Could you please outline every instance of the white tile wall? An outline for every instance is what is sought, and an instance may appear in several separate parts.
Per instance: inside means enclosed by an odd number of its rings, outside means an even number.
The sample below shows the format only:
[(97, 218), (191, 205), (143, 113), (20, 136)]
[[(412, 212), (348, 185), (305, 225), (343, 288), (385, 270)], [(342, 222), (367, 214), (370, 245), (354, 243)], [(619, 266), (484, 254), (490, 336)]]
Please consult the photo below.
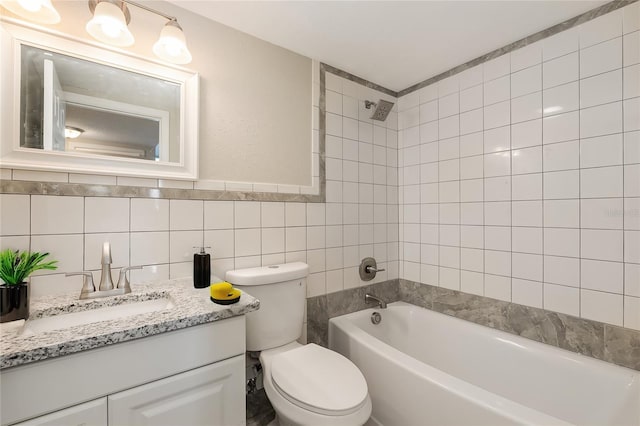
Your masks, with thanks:
[(637, 3), (495, 59), (419, 91), (432, 95), (428, 99), (419, 97), (410, 102), (401, 97), (399, 104), (408, 106), (400, 111), (400, 230), (400, 276), (453, 289), (561, 312), (640, 330), (640, 209), (640, 67)]
[(135, 198), (130, 201), (131, 208), (130, 219), (131, 217), (130, 228), (131, 231), (165, 231), (169, 230), (169, 200), (155, 199), (137, 199)]
[[(32, 280), (34, 295), (45, 295), (80, 289), (81, 281), (76, 278), (64, 278), (64, 272), (90, 270), (99, 275), (101, 246), (104, 241), (111, 242), (114, 269), (129, 265), (145, 265), (142, 271), (132, 271), (132, 281), (158, 280), (192, 275), (193, 246), (209, 245), (212, 256), (212, 272), (220, 278), (230, 269), (296, 261), (307, 261), (311, 268), (308, 289), (308, 297), (365, 284), (358, 277), (358, 265), (364, 256), (374, 256), (385, 271), (378, 274), (375, 282), (398, 277), (398, 148), (397, 113), (394, 109), (385, 122), (371, 121), (363, 100), (396, 99), (327, 73), (328, 80), (338, 84), (329, 86), (327, 93), (327, 203), (177, 200), (132, 198), (32, 196), (0, 194), (0, 247), (50, 251), (53, 258), (60, 260), (59, 270), (39, 272)], [(73, 182), (100, 183), (101, 177), (71, 174)], [(455, 92), (448, 107), (457, 119), (459, 97)], [(119, 184), (154, 185), (156, 180), (124, 180)], [(458, 179), (457, 169), (452, 164), (451, 179)], [(25, 172), (15, 177), (27, 179), (32, 176)], [(419, 203), (414, 220), (420, 223)], [(415, 168), (415, 178), (419, 178), (419, 169)]]

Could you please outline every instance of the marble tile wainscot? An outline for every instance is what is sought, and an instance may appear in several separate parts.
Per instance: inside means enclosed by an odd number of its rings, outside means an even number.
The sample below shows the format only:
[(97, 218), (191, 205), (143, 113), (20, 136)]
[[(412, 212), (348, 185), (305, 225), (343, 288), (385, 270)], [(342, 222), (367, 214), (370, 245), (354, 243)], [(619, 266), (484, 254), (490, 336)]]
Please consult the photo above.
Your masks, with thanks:
[(368, 292), (381, 297), (388, 302), (402, 301), (462, 319), (605, 361), (640, 371), (640, 332), (633, 330), (537, 308), (502, 301), (402, 279), (398, 279), (314, 297), (307, 299), (307, 340), (327, 347), (328, 340), (328, 320), (334, 317), (369, 308), (364, 302), (364, 294)]

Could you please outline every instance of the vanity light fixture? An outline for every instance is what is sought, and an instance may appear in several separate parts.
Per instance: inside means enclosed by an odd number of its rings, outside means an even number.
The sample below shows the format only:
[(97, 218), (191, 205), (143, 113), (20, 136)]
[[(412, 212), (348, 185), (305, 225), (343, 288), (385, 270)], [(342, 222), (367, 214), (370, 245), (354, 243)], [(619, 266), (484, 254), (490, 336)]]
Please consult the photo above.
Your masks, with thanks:
[(64, 130), (64, 132), (65, 138), (74, 139), (79, 137), (84, 131), (83, 129), (76, 127), (66, 126)]
[(117, 46), (131, 46), (135, 41), (127, 26), (131, 19), (127, 5), (134, 6), (163, 17), (168, 21), (162, 29), (159, 38), (153, 47), (154, 54), (161, 59), (176, 64), (186, 64), (192, 61), (192, 57), (187, 47), (185, 37), (182, 29), (178, 23), (177, 18), (163, 13), (139, 3), (128, 0), (89, 0), (89, 8), (95, 16), (87, 23), (86, 30), (96, 39), (105, 43)]
[(46, 24), (55, 24), (61, 21), (61, 18), (59, 14), (52, 4), (50, 0), (0, 0), (0, 5), (16, 15), (34, 22)]
[(173, 63), (180, 64), (186, 64), (191, 62), (192, 57), (186, 45), (186, 40), (182, 29), (176, 20), (172, 19), (167, 22), (161, 31), (158, 41), (154, 44), (153, 49), (154, 54), (160, 58)]
[(89, 7), (93, 14), (92, 18), (86, 25), (86, 31), (93, 37), (99, 41), (109, 44), (122, 47), (131, 46), (134, 42), (134, 38), (128, 28), (128, 24), (130, 21), (130, 15), (125, 3), (120, 1), (116, 2), (106, 1), (89, 1)]

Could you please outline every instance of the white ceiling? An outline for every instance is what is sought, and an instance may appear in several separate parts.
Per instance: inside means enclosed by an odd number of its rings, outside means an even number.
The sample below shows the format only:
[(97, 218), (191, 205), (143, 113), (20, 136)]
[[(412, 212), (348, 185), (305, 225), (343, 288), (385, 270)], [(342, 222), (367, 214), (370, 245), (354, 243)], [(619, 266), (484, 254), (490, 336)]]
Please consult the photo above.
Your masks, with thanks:
[[(183, 8), (311, 58), (316, 59), (396, 91), (401, 90), (486, 53), (606, 3), (606, 1), (563, 0), (541, 1), (223, 1), (201, 0), (168, 0)], [(190, 29), (184, 28), (188, 38)]]

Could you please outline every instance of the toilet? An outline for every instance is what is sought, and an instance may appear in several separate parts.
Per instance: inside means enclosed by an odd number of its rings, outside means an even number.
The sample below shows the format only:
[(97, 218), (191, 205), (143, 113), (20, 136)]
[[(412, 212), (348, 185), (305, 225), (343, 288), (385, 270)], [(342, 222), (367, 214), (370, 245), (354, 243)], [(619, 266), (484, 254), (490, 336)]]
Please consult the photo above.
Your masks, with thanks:
[(365, 424), (370, 417), (372, 406), (364, 376), (350, 360), (338, 353), (314, 344), (303, 345), (297, 342), (302, 332), (306, 299), (306, 278), (308, 274), (308, 265), (300, 262), (230, 271), (226, 272), (226, 281), (260, 300), (260, 309), (246, 315), (246, 337), (247, 351), (260, 351), (260, 359), (263, 369), (265, 391), (277, 415), (274, 424), (283, 426), (300, 425), (352, 426)]

